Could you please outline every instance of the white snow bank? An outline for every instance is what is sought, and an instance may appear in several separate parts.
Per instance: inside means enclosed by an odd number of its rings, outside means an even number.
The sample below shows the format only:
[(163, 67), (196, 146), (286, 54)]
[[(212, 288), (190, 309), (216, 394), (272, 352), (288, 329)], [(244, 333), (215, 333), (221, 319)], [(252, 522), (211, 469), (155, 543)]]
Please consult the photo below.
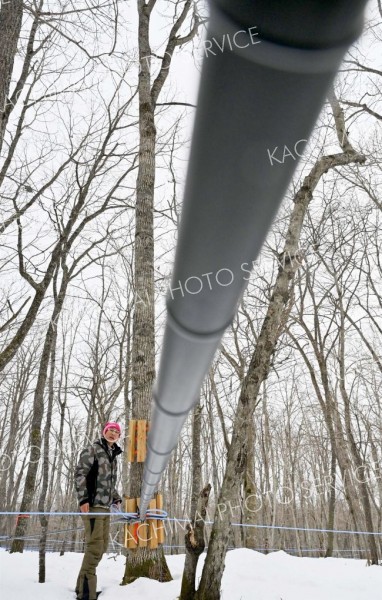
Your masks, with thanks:
[[(366, 561), (353, 559), (298, 558), (282, 552), (272, 553), (266, 556), (246, 548), (228, 552), (222, 586), (222, 600), (382, 600), (382, 566), (366, 567)], [(0, 550), (1, 597), (8, 600), (73, 600), (75, 582), (82, 558), (80, 554), (68, 553), (61, 557), (57, 554), (47, 554), (47, 583), (38, 584), (38, 553), (11, 554)], [(124, 557), (118, 556), (115, 561), (110, 555), (104, 557), (98, 569), (99, 589), (104, 590), (99, 600), (176, 600), (180, 592), (181, 578), (185, 555), (167, 556), (168, 562), (174, 581), (165, 584), (141, 578), (126, 588), (119, 585), (124, 571)], [(204, 560), (203, 555), (198, 570), (199, 578)]]

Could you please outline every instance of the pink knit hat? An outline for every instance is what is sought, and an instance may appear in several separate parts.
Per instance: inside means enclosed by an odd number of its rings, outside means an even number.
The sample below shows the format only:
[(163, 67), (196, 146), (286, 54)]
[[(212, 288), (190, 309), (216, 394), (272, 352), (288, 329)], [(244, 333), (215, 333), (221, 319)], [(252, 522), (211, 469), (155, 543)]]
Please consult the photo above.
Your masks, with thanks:
[(103, 436), (109, 429), (113, 429), (117, 430), (121, 435), (121, 428), (119, 424), (115, 422), (107, 422), (104, 427), (102, 433)]

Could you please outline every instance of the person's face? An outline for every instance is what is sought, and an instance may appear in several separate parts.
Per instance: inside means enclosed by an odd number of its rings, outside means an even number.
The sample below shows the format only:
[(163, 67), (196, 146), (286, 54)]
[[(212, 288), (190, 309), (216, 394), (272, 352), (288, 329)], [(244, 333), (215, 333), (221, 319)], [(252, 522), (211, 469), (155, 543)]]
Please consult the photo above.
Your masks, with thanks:
[(109, 444), (112, 444), (118, 441), (120, 434), (117, 430), (113, 428), (109, 428), (104, 434), (104, 436), (106, 440)]

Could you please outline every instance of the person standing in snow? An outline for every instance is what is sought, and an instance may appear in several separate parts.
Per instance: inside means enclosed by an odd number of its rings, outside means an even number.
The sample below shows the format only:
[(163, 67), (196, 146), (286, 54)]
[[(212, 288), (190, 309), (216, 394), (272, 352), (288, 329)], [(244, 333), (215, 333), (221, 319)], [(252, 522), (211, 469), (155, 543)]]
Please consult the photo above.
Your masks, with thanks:
[[(97, 593), (97, 582), (96, 569), (104, 553), (107, 549), (109, 539), (110, 517), (110, 505), (122, 503), (122, 499), (116, 490), (117, 470), (116, 457), (123, 451), (117, 444), (121, 434), (121, 428), (119, 424), (114, 422), (107, 422), (103, 428), (102, 437), (82, 451), (75, 472), (75, 486), (85, 528), (85, 551), (75, 590), (78, 600), (96, 600), (100, 592)], [(101, 515), (91, 516), (91, 513), (105, 513)]]

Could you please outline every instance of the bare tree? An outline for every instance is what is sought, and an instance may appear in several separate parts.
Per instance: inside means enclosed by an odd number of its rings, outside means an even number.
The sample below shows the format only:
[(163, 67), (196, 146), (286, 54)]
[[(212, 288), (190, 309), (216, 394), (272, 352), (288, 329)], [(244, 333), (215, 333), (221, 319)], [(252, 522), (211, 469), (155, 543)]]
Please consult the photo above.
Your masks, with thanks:
[[(151, 402), (151, 394), (155, 373), (154, 257), (154, 209), (156, 138), (155, 111), (159, 96), (168, 77), (170, 66), (175, 49), (191, 41), (198, 31), (199, 19), (196, 12), (192, 13), (193, 1), (189, 0), (175, 4), (174, 21), (167, 38), (164, 54), (160, 61), (159, 71), (151, 84), (153, 52), (151, 48), (149, 30), (152, 12), (157, 4), (156, 0), (137, 0), (139, 22), (138, 31), (139, 63), (140, 67), (138, 87), (139, 101), (139, 165), (136, 186), (135, 267), (134, 279), (136, 296), (147, 302), (136, 302), (133, 319), (132, 372), (132, 418), (148, 420)], [(123, 584), (132, 583), (139, 575), (163, 581), (172, 579), (165, 560), (162, 546), (158, 549), (138, 548), (128, 552)], [(132, 463), (130, 471), (130, 497), (139, 498), (143, 471), (143, 466), (139, 463)], [(192, 22), (187, 33), (181, 36), (181, 30), (191, 13)]]

